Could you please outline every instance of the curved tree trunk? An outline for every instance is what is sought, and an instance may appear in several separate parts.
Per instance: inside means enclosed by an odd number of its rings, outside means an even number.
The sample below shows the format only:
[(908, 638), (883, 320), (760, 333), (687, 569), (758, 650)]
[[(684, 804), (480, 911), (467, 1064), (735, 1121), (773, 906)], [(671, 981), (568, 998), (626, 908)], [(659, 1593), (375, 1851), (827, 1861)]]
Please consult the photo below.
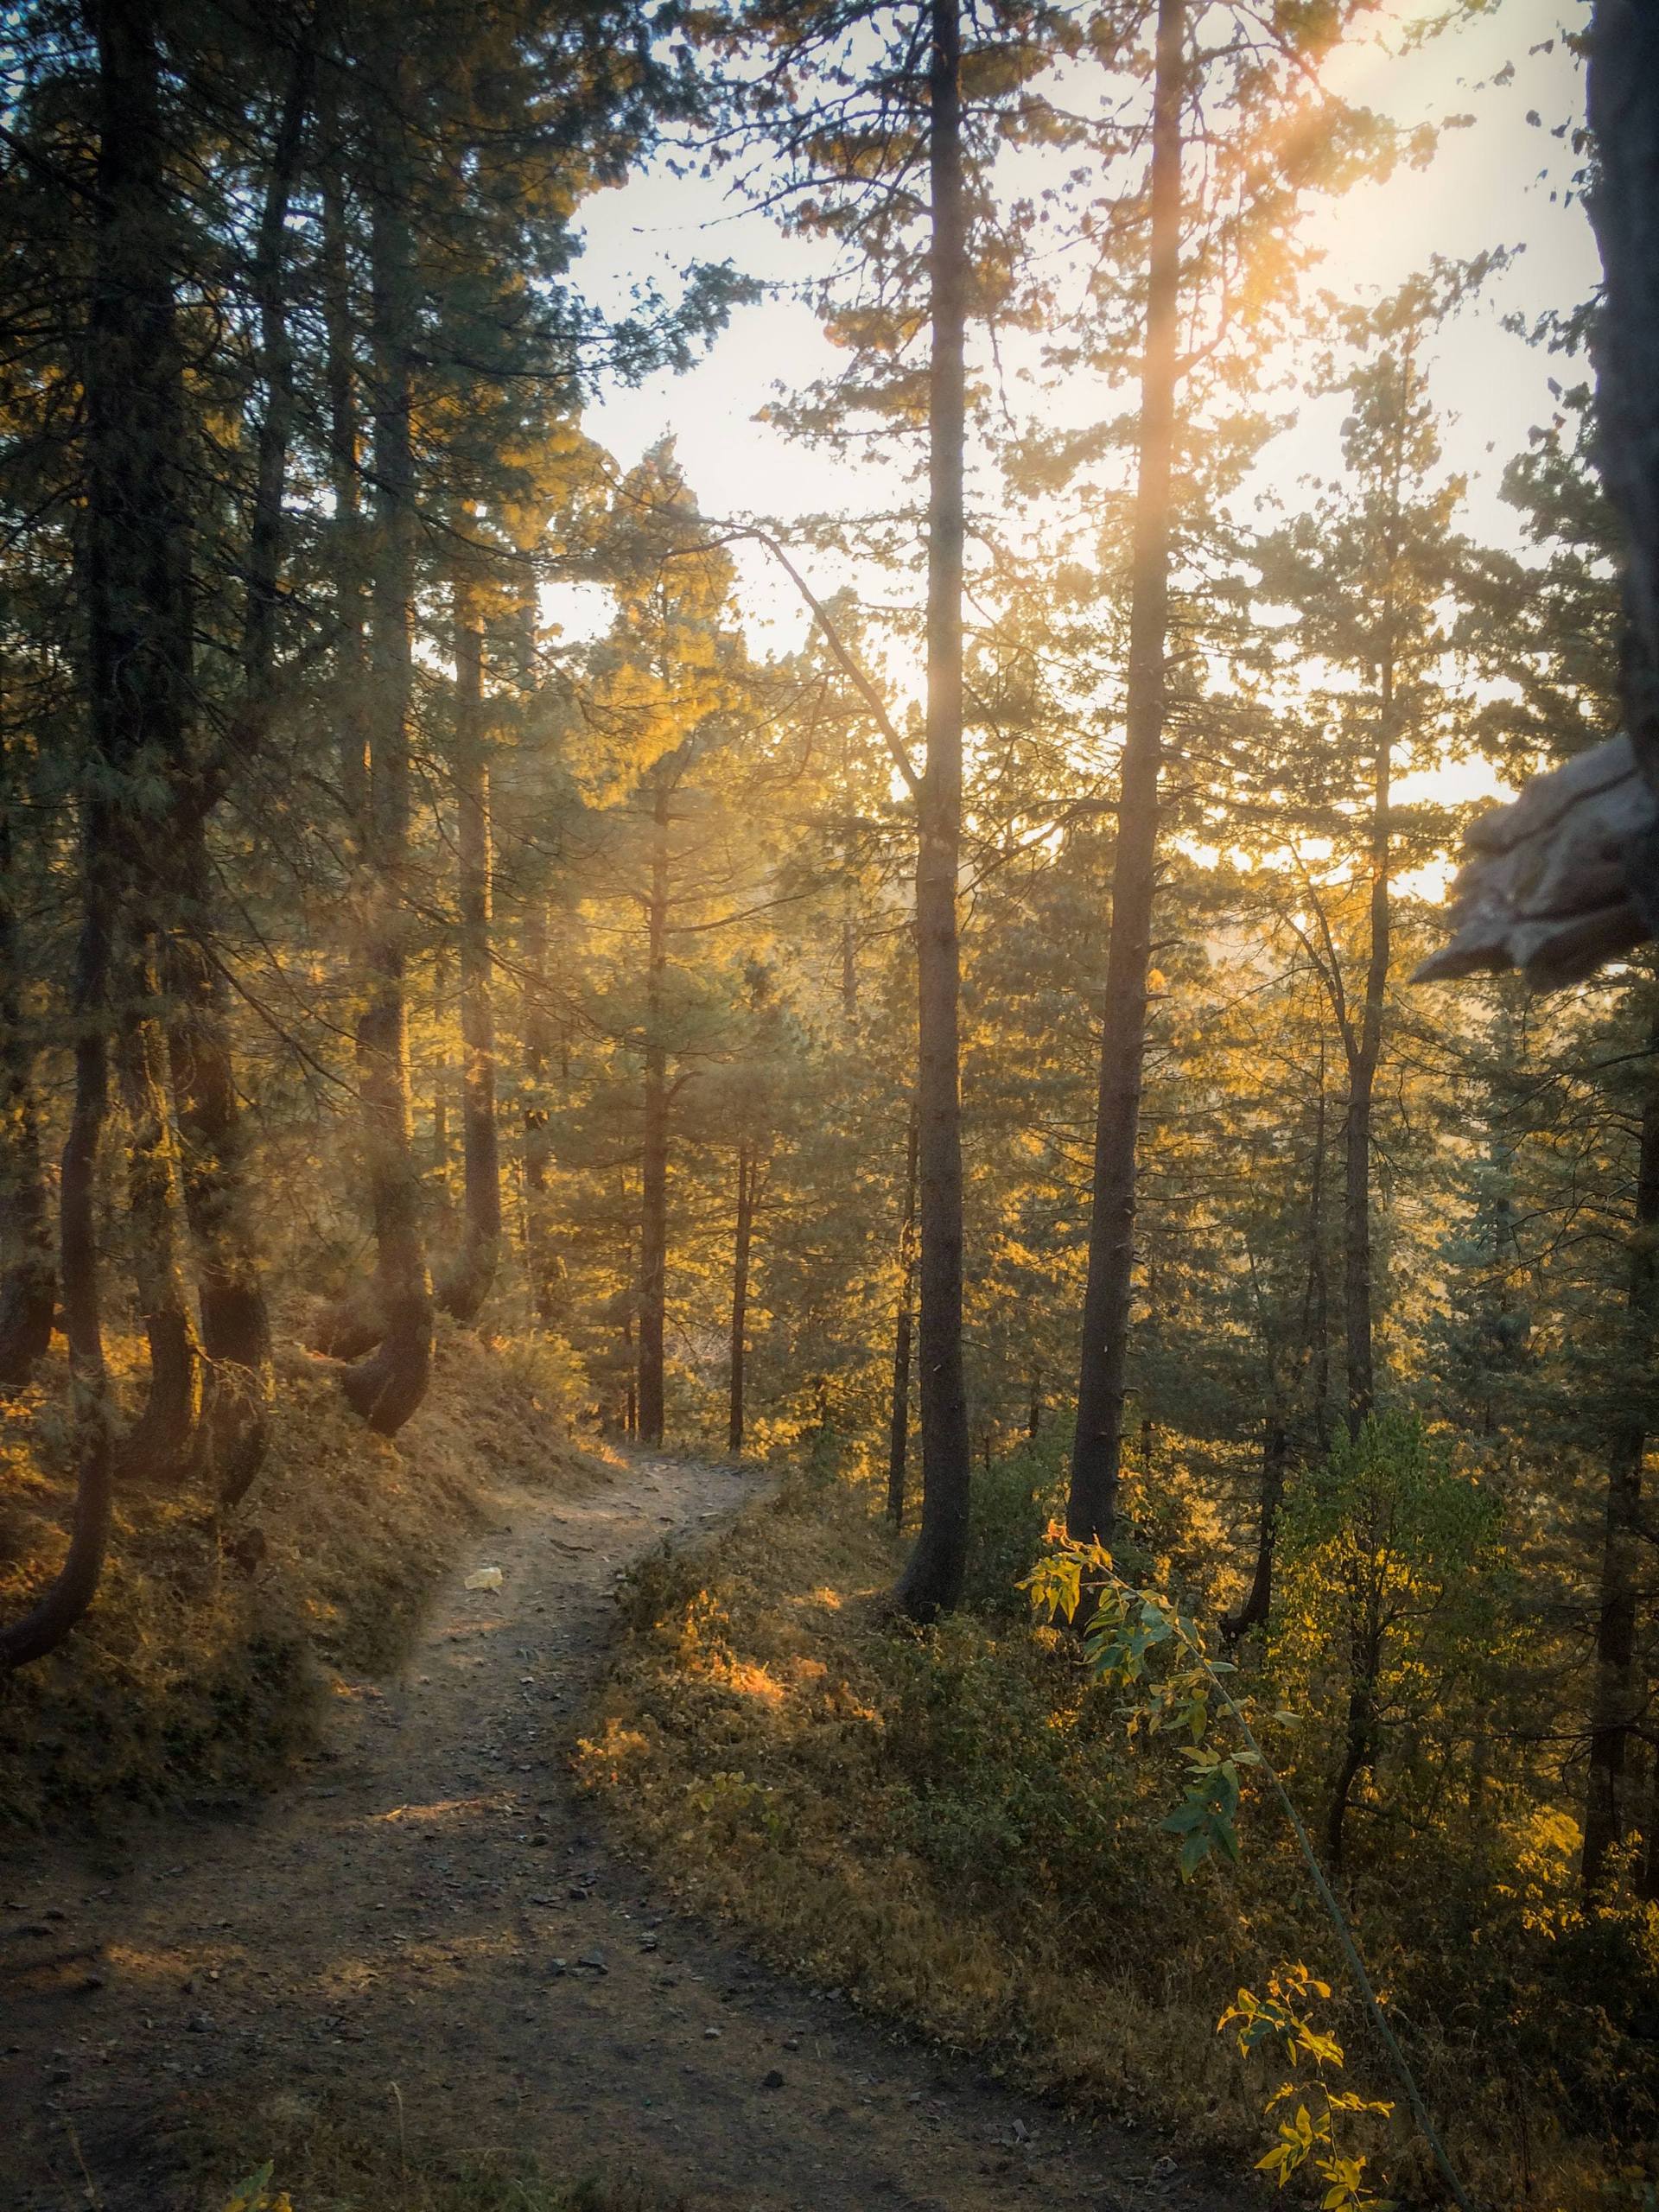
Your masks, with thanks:
[(492, 983), (493, 899), (489, 773), (483, 692), (483, 632), (474, 594), (458, 585), (454, 594), (455, 731), (458, 829), (464, 1212), (462, 1251), (437, 1287), (438, 1302), (455, 1319), (467, 1324), (475, 1319), (495, 1279), (502, 1228)]
[(1151, 158), (1148, 283), (1133, 537), (1129, 652), (1108, 965), (1103, 1015), (1090, 1232), (1067, 1528), (1073, 1538), (1111, 1544), (1122, 1456), (1133, 1285), (1136, 1161), (1143, 1076), (1164, 733), (1170, 555), (1170, 501), (1177, 378), (1186, 0), (1159, 0)]
[(53, 1250), (35, 1090), (35, 1049), (26, 1021), (22, 944), (11, 890), (13, 865), (10, 788), (0, 789), (0, 1232), (5, 1237), (5, 1262), (0, 1275), (0, 1388), (22, 1387), (50, 1344), (56, 1306), (57, 1276)]
[(77, 1024), (73, 1104), (60, 1166), (60, 1239), (64, 1322), (70, 1354), (71, 1411), (76, 1445), (76, 1494), (69, 1546), (56, 1578), (21, 1620), (0, 1629), (0, 1668), (12, 1669), (34, 1662), (61, 1643), (93, 1601), (101, 1577), (111, 1522), (113, 1450), (111, 1396), (103, 1351), (96, 1217), (99, 1152), (108, 1108), (107, 1004), (111, 921), (109, 823), (101, 809), (89, 803), (83, 820), (81, 882), (83, 912), (72, 1001)]
[(963, 480), (965, 427), (965, 329), (969, 272), (961, 118), (961, 33), (959, 0), (931, 0), (929, 79), (931, 224), (926, 762), (918, 798), (916, 909), (918, 956), (922, 1510), (920, 1530), (896, 1591), (897, 1604), (914, 1619), (926, 1619), (957, 1603), (965, 1572), (969, 1519), (970, 1455), (963, 1344), (963, 1187), (960, 1093), (958, 888), (963, 752)]
[(416, 282), (407, 214), (395, 197), (396, 178), (378, 179), (372, 238), (376, 377), (374, 450), (378, 530), (373, 584), (367, 912), (364, 950), (367, 998), (355, 1031), (365, 1163), (377, 1245), (377, 1291), (387, 1332), (376, 1351), (342, 1378), (346, 1400), (378, 1433), (393, 1434), (420, 1405), (430, 1378), (433, 1303), (420, 1230), (418, 1183), (413, 1156), (406, 1005), (407, 911), (403, 894), (407, 866), (410, 806), (409, 732), (412, 671), (410, 626), (414, 583), (410, 325)]

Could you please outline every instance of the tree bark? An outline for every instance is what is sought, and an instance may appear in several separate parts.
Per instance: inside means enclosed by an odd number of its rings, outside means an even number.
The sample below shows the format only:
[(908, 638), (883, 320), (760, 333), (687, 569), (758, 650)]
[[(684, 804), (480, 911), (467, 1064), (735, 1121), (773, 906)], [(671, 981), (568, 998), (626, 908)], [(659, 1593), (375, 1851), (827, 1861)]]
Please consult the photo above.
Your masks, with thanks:
[[(1608, 1465), (1581, 1868), (1584, 1895), (1591, 1899), (1606, 1880), (1609, 1859), (1630, 1825), (1630, 1751), (1640, 1700), (1637, 1629), (1644, 1540), (1642, 1504), (1647, 1432), (1644, 1420), (1637, 1414), (1618, 1424)], [(1659, 1345), (1659, 1083), (1649, 1071), (1643, 1108), (1627, 1286), (1626, 1343), (1630, 1394), (1639, 1392)], [(1659, 1026), (1649, 1037), (1649, 1052), (1659, 1052)]]
[(920, 1398), (923, 1498), (920, 1530), (896, 1592), (898, 1605), (914, 1619), (926, 1619), (958, 1602), (965, 1571), (969, 1514), (969, 1443), (963, 1344), (963, 1195), (960, 1096), (958, 887), (963, 760), (963, 647), (965, 337), (969, 269), (961, 120), (961, 29), (958, 0), (931, 0), (929, 149), (931, 218), (926, 760), (918, 803), (918, 850), (916, 880), (918, 1034), (918, 1116), (920, 1241)]
[(12, 892), (15, 862), (11, 823), (12, 794), (6, 764), (0, 759), (0, 776), (8, 779), (0, 791), (0, 1227), (5, 1236), (5, 1265), (0, 1278), (0, 1389), (25, 1386), (50, 1344), (56, 1305), (57, 1275), (53, 1250), (35, 1085), (35, 1053), (26, 1011), (22, 945)]
[(525, 1195), (525, 1255), (532, 1311), (544, 1325), (552, 1319), (554, 1273), (548, 1232), (548, 1194), (551, 1151), (550, 1114), (546, 1094), (551, 1034), (547, 1003), (549, 932), (545, 899), (532, 893), (524, 910), (522, 947), (524, 977), (521, 1022), (526, 1096), (523, 1113), (522, 1158)]
[(337, 741), (341, 804), (353, 842), (360, 844), (366, 822), (369, 783), (368, 732), (365, 712), (365, 617), (362, 563), (356, 359), (345, 186), (337, 168), (331, 167), (324, 180), (321, 274), (327, 353), (329, 482), (334, 505), (331, 555), (334, 590)]
[(259, 316), (261, 369), (266, 389), (266, 406), (256, 435), (254, 501), (250, 531), (242, 645), (245, 710), (261, 728), (269, 716), (276, 653), (283, 528), (283, 498), (295, 408), (293, 349), (289, 321), (286, 245), (288, 219), (298, 175), (315, 73), (315, 53), (310, 36), (302, 31), (295, 45), (290, 73), (276, 130), (251, 270), (251, 288)]
[(1084, 1301), (1077, 1414), (1066, 1524), (1073, 1538), (1110, 1545), (1114, 1533), (1122, 1455), (1133, 1283), (1136, 1160), (1142, 1088), (1166, 695), (1166, 671), (1171, 548), (1170, 497), (1174, 442), (1182, 180), (1182, 111), (1185, 75), (1186, 0), (1159, 0), (1151, 158), (1147, 301), (1132, 550), (1130, 637), (1110, 936), (1103, 1008), (1088, 1272)]
[(1329, 1869), (1334, 1877), (1344, 1868), (1347, 1820), (1355, 1785), (1373, 1764), (1376, 1754), (1375, 1688), (1370, 1676), (1357, 1676), (1350, 1688), (1344, 1727), (1343, 1757), (1334, 1783), (1325, 1821), (1325, 1840)]
[(1310, 1179), (1308, 1225), (1308, 1255), (1302, 1330), (1312, 1366), (1311, 1419), (1314, 1446), (1321, 1456), (1329, 1451), (1331, 1424), (1331, 1374), (1328, 1268), (1326, 1263), (1325, 1193), (1327, 1147), (1327, 1103), (1325, 1044), (1320, 1041), (1313, 1151)]
[(461, 1102), (464, 1208), (462, 1251), (439, 1288), (439, 1301), (454, 1318), (466, 1324), (474, 1321), (493, 1282), (499, 1261), (502, 1223), (492, 977), (493, 885), (490, 789), (483, 688), (484, 635), (474, 594), (463, 585), (454, 593), (455, 730), (460, 928), (459, 962), (463, 1063)]
[(265, 1456), (271, 1388), (270, 1326), (246, 1190), (245, 1148), (221, 976), (192, 938), (169, 948), (173, 1006), (168, 1038), (172, 1087), (182, 1151), (183, 1197), (193, 1239), (203, 1350), (210, 1363), (207, 1418), (214, 1486), (221, 1504), (235, 1504), (250, 1490)]
[(1271, 1611), (1277, 1529), (1290, 1459), (1290, 1425), (1294, 1404), (1307, 1402), (1308, 1421), (1316, 1451), (1322, 1455), (1329, 1447), (1328, 1299), (1325, 1261), (1325, 1186), (1326, 1135), (1325, 1071), (1323, 1044), (1319, 1065), (1306, 1216), (1306, 1262), (1294, 1371), (1287, 1389), (1281, 1382), (1274, 1349), (1269, 1344), (1268, 1405), (1263, 1432), (1256, 1558), (1250, 1587), (1240, 1608), (1220, 1624), (1224, 1639), (1232, 1643), (1268, 1622)]
[(638, 1435), (647, 1444), (661, 1444), (664, 1427), (664, 1366), (669, 1105), (664, 996), (667, 954), (670, 794), (668, 778), (659, 772), (653, 783), (651, 883), (647, 907), (647, 981), (643, 1108)]
[(128, 1126), (127, 1179), (134, 1274), (149, 1349), (149, 1386), (143, 1410), (119, 1445), (117, 1472), (122, 1482), (176, 1489), (200, 1475), (208, 1446), (204, 1423), (205, 1366), (182, 1264), (181, 1230), (183, 1202), (178, 1148), (168, 1112), (162, 1030), (154, 1011), (158, 998), (154, 955), (146, 951), (133, 960), (118, 1027), (117, 1059)]
[(1387, 636), (1380, 669), (1377, 741), (1374, 766), (1369, 943), (1364, 996), (1358, 1033), (1345, 1032), (1349, 1095), (1344, 1128), (1344, 1295), (1348, 1427), (1357, 1435), (1375, 1406), (1375, 1376), (1373, 1338), (1375, 1287), (1371, 1230), (1371, 1156), (1375, 1082), (1380, 1058), (1391, 949), (1390, 821), (1392, 752), (1395, 720), (1394, 642)]
[(378, 507), (372, 609), (368, 874), (365, 956), (367, 998), (356, 1027), (356, 1051), (367, 1178), (377, 1246), (377, 1291), (387, 1332), (376, 1351), (342, 1378), (347, 1400), (376, 1431), (393, 1434), (421, 1404), (430, 1376), (432, 1300), (419, 1221), (418, 1179), (413, 1157), (406, 1000), (407, 909), (404, 899), (410, 811), (409, 721), (412, 673), (410, 627), (414, 587), (414, 493), (411, 433), (411, 348), (416, 280), (409, 220), (394, 175), (378, 180), (372, 229), (372, 321), (375, 359), (374, 463)]
[(136, 754), (175, 763), (186, 703), (192, 639), (188, 520), (179, 501), (179, 351), (168, 273), (170, 222), (161, 136), (156, 25), (150, 0), (105, 0), (94, 9), (99, 135), (85, 382), (85, 565), (88, 738), (79, 822), (80, 925), (72, 992), (75, 1039), (73, 1102), (60, 1173), (59, 1242), (78, 1478), (69, 1549), (54, 1581), (22, 1619), (0, 1632), (0, 1664), (11, 1669), (36, 1660), (61, 1643), (95, 1599), (107, 1547), (112, 1505), (113, 1419), (102, 1342), (98, 1214), (98, 1159), (108, 1114), (110, 994), (118, 929), (132, 918), (135, 858), (124, 785)]
[(728, 1448), (734, 1454), (741, 1452), (744, 1440), (746, 1338), (756, 1178), (760, 1168), (754, 1146), (742, 1139), (738, 1148), (732, 1302), (729, 1335)]
[(1283, 1499), (1288, 1455), (1288, 1437), (1283, 1404), (1275, 1393), (1270, 1399), (1263, 1427), (1257, 1550), (1251, 1585), (1240, 1607), (1220, 1624), (1225, 1642), (1235, 1644), (1253, 1630), (1264, 1624), (1270, 1614), (1278, 1516)]
[(916, 1258), (918, 1159), (918, 1121), (913, 1101), (906, 1123), (906, 1160), (899, 1243), (899, 1294), (895, 1325), (890, 1414), (887, 1511), (896, 1531), (902, 1529), (905, 1510), (909, 1442), (909, 1419)]
[[(99, 1153), (108, 1110), (108, 993), (114, 907), (111, 828), (104, 803), (89, 791), (83, 796), (80, 873), (82, 915), (72, 993), (76, 1033), (73, 1103), (61, 1161), (59, 1226), (64, 1326), (69, 1346), (71, 1414), (75, 1444), (76, 1491), (69, 1544), (56, 1577), (20, 1620), (0, 1629), (0, 1669), (12, 1669), (41, 1658), (63, 1641), (95, 1599), (106, 1554), (113, 1503), (113, 1417), (101, 1334), (100, 1271), (96, 1220)], [(89, 623), (92, 632), (93, 721), (98, 726), (111, 702), (96, 678), (111, 672), (97, 635), (110, 614), (97, 551), (89, 561)], [(88, 401), (94, 445), (88, 537), (96, 547), (100, 521), (95, 442), (103, 397), (97, 380), (89, 378)], [(110, 66), (107, 43), (100, 54), (106, 79)]]
[[(221, 1503), (236, 1503), (250, 1490), (265, 1455), (271, 1387), (270, 1329), (245, 1183), (245, 1154), (225, 986), (208, 950), (212, 925), (207, 812), (212, 794), (202, 789), (180, 810), (181, 913), (167, 943), (165, 977), (171, 1004), (168, 1044), (183, 1163), (183, 1197), (194, 1247), (202, 1349), (209, 1361), (204, 1418), (213, 1481)], [(285, 251), (288, 218), (298, 174), (316, 60), (311, 39), (300, 36), (275, 136), (251, 271), (267, 403), (257, 435), (254, 504), (250, 528), (242, 642), (243, 692), (237, 716), (236, 747), (245, 757), (263, 744), (274, 708), (283, 530), (283, 498), (295, 404)]]
[[(179, 1166), (166, 1096), (159, 955), (181, 919), (177, 872), (199, 838), (205, 796), (188, 739), (194, 698), (193, 521), (184, 455), (185, 372), (175, 301), (175, 220), (163, 137), (156, 15), (148, 0), (109, 3), (97, 13), (100, 81), (99, 255), (87, 336), (87, 523), (88, 664), (92, 749), (107, 794), (93, 819), (111, 843), (105, 983), (118, 976), (123, 1001), (114, 1011), (130, 1134), (128, 1179), (136, 1281), (151, 1361), (146, 1408), (118, 1454), (118, 1472), (174, 1484), (197, 1471), (202, 1386), (201, 1353), (181, 1268)], [(147, 791), (159, 781), (166, 795), (160, 816)]]
[[(1627, 550), (1624, 594), (1629, 622), (1621, 675), (1624, 728), (1651, 791), (1659, 795), (1659, 390), (1653, 373), (1656, 343), (1659, 343), (1659, 229), (1652, 218), (1659, 171), (1659, 18), (1647, 0), (1594, 0), (1588, 48), (1587, 109), (1597, 150), (1587, 203), (1604, 269), (1603, 308), (1593, 326), (1599, 463), (1609, 494), (1623, 521)], [(1659, 831), (1649, 826), (1625, 861), (1625, 873), (1651, 932), (1659, 932)]]

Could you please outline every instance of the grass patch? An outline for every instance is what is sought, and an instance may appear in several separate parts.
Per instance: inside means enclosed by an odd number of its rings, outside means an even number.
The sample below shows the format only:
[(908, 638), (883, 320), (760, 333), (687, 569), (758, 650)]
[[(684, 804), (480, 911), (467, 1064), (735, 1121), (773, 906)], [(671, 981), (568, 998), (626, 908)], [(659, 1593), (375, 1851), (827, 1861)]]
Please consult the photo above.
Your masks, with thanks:
[[(1182, 1884), (1161, 1820), (1179, 1793), (1166, 1753), (1136, 1749), (1069, 1637), (1036, 1629), (1007, 1602), (1005, 1569), (1031, 1524), (1021, 1478), (986, 1522), (994, 1559), (974, 1564), (989, 1605), (919, 1632), (893, 1622), (884, 1603), (902, 1556), (867, 1489), (796, 1480), (700, 1553), (654, 1559), (633, 1578), (626, 1645), (580, 1757), (582, 1777), (682, 1904), (728, 1917), (779, 1965), (967, 2049), (1030, 2086), (1179, 2128), (1186, 2142), (1250, 2163), (1273, 2135), (1262, 2111), (1272, 2080), (1246, 2067), (1215, 2023), (1241, 1984), (1260, 1990), (1281, 1961), (1334, 1967), (1334, 1945), (1276, 1820), (1247, 1805), (1244, 1867)], [(1469, 2183), (1482, 2200), (1575, 2211), (1642, 2202), (1653, 2077), (1628, 2029), (1607, 2019), (1585, 1960), (1504, 1923), (1484, 1932), (1510, 1947), (1497, 1974), (1453, 1928), (1461, 1904), (1427, 1866), (1411, 1872), (1418, 1890), (1361, 1897), (1362, 1937)], [(1349, 2050), (1348, 2087), (1389, 2098), (1361, 2018), (1339, 1988), (1325, 2022)], [(1438, 2201), (1426, 2152), (1401, 2130), (1383, 2154), (1392, 2196)]]
[[(93, 1609), (58, 1652), (0, 1680), (0, 1829), (29, 1830), (66, 1816), (96, 1823), (134, 1802), (241, 1789), (265, 1780), (312, 1740), (327, 1671), (384, 1672), (405, 1651), (427, 1599), (494, 1480), (580, 1482), (582, 1457), (564, 1443), (556, 1395), (543, 1394), (533, 1355), (449, 1332), (441, 1337), (429, 1399), (395, 1442), (372, 1435), (343, 1402), (334, 1366), (294, 1348), (281, 1352), (270, 1455), (248, 1500), (221, 1523), (200, 1495), (130, 1496), (119, 1501), (105, 1577)], [(54, 1570), (64, 1543), (71, 1485), (60, 1376), (48, 1373), (33, 1389), (0, 1402), (0, 1611), (14, 1618)]]
[(198, 2107), (168, 2138), (161, 2152), (170, 2167), (168, 2195), (176, 2201), (181, 2190), (201, 2212), (277, 2212), (285, 2199), (292, 2212), (678, 2212), (678, 2202), (632, 2179), (592, 2175), (562, 2179), (549, 2174), (538, 2160), (510, 2147), (461, 2150), (429, 2134), (391, 2098), (383, 2113), (366, 2114), (359, 2106), (284, 2092)]

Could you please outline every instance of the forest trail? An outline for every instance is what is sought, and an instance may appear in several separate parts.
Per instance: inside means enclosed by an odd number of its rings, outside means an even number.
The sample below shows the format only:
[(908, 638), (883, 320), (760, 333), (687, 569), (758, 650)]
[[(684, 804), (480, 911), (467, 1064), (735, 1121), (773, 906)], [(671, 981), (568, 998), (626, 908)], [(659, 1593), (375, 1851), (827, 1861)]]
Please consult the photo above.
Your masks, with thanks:
[[(652, 1902), (648, 1876), (607, 1847), (596, 1814), (573, 1793), (567, 1756), (613, 1635), (613, 1588), (620, 1572), (665, 1537), (703, 1533), (754, 1492), (754, 1478), (728, 1467), (637, 1455), (584, 1491), (506, 1491), (443, 1586), (398, 1681), (342, 1684), (320, 1752), (285, 1789), (213, 1817), (137, 1820), (118, 1843), (0, 1865), (0, 2177), (4, 2212), (167, 2212), (188, 2202), (156, 2165), (157, 2121), (200, 2099), (258, 2106), (277, 2090), (395, 2128), (399, 2103), (410, 2135), (537, 2152), (556, 2175), (629, 2175), (701, 2212), (966, 2212), (1011, 2203), (1099, 2212), (1236, 2205), (1247, 2192), (1178, 2167), (1150, 2135), (1071, 2127), (1052, 2107), (1011, 2094), (975, 2066), (880, 2030), (835, 1996), (810, 1993)], [(467, 1572), (500, 1566), (500, 1590), (467, 1592)], [(248, 2166), (265, 2154), (250, 2126)]]

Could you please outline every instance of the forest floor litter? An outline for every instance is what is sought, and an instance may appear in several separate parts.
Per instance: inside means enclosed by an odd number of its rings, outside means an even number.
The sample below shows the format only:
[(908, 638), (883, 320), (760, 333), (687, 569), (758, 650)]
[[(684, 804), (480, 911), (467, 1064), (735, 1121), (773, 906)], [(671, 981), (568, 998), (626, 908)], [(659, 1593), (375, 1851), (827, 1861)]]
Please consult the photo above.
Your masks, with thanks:
[(7, 2212), (202, 2212), (321, 2114), (385, 2138), (410, 2168), (434, 2151), (531, 2157), (560, 2177), (594, 2174), (696, 2212), (963, 2212), (1024, 2202), (1071, 2212), (1221, 2207), (1252, 2191), (1182, 2164), (1151, 2131), (1084, 2126), (1004, 2087), (974, 2063), (880, 2027), (835, 1994), (808, 1991), (654, 1900), (649, 1877), (608, 1846), (600, 1815), (574, 1790), (569, 1757), (614, 1637), (613, 1589), (626, 1568), (667, 1537), (702, 1534), (755, 1493), (753, 1474), (728, 1466), (638, 1454), (579, 1492), (503, 1488), (445, 1582), (395, 1680), (341, 1679), (319, 1749), (284, 1788), (206, 1815), (136, 1817), (117, 1837), (0, 1859), (0, 2205)]

